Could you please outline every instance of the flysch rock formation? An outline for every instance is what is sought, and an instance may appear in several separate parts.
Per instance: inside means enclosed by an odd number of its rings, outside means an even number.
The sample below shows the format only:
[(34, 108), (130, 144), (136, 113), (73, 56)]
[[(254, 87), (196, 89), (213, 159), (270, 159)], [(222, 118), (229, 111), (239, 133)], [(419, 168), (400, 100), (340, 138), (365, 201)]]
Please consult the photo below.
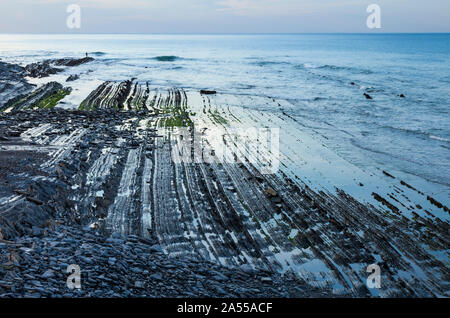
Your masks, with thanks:
[(0, 61), (0, 110), (3, 110), (8, 103), (12, 103), (20, 98), (25, 96), (31, 92), (35, 87), (34, 85), (28, 83), (25, 79), (25, 77), (27, 74), (25, 69), (18, 65), (6, 63)]
[[(25, 244), (30, 249), (26, 257), (18, 246), (8, 243), (9, 259), (18, 253), (33, 264), (32, 255), (53, 261), (52, 270), (57, 272), (59, 259), (70, 258), (93, 270), (93, 283), (103, 279), (96, 276), (111, 253), (117, 258), (119, 252), (104, 243), (102, 237), (120, 238), (130, 246), (140, 239), (160, 247), (167, 263), (183, 260), (215, 265), (227, 277), (213, 284), (225, 292), (219, 294), (200, 288), (190, 291), (189, 296), (216, 295), (238, 297), (243, 295), (258, 296), (422, 297), (449, 296), (448, 250), (449, 232), (447, 202), (442, 202), (388, 173), (368, 174), (340, 158), (299, 128), (294, 119), (282, 114), (245, 109), (245, 103), (279, 102), (261, 97), (238, 97), (224, 94), (206, 95), (180, 89), (161, 90), (151, 89), (148, 84), (131, 80), (123, 82), (104, 82), (81, 103), (79, 110), (45, 109), (24, 110), (18, 109), (0, 115), (0, 180), (0, 228), (4, 241)], [(262, 161), (273, 151), (263, 145), (243, 139), (236, 133), (249, 127), (279, 128), (279, 166), (268, 174)], [(58, 231), (70, 232), (91, 247), (83, 258), (73, 255), (72, 244), (66, 251), (39, 248), (44, 240), (58, 242)], [(132, 286), (151, 286), (149, 275), (167, 272), (154, 258), (152, 268), (139, 258), (141, 266), (134, 271), (126, 267), (122, 273)], [(382, 288), (373, 290), (367, 286), (367, 267), (372, 264), (380, 265)], [(233, 268), (253, 277), (254, 294), (238, 281), (230, 291), (226, 287), (234, 277)], [(126, 294), (115, 289), (117, 295), (183, 296), (176, 278), (173, 293), (151, 293), (144, 288)], [(12, 269), (2, 271), (7, 278), (12, 271), (23, 281), (32, 280), (33, 273), (27, 276), (21, 269), (24, 265), (17, 261), (9, 264)], [(11, 288), (16, 283), (0, 276), (0, 294), (15, 295)], [(114, 278), (105, 274), (101, 286), (105, 289), (114, 284)], [(112, 296), (98, 290), (87, 290), (83, 295)], [(27, 291), (15, 288), (15, 292), (46, 294), (32, 289)], [(275, 281), (288, 284), (280, 294)], [(106, 248), (105, 254), (92, 253), (92, 248)], [(194, 285), (203, 282), (194, 275), (189, 277)], [(53, 285), (55, 296), (65, 287)], [(176, 274), (179, 262), (171, 267)], [(244, 293), (236, 293), (236, 288), (244, 288)], [(35, 271), (47, 270), (41, 264)], [(219, 149), (227, 149), (226, 157)], [(119, 275), (116, 268), (111, 273)]]
[(87, 57), (83, 58), (77, 59), (72, 58), (50, 59), (39, 62), (34, 63), (24, 66), (28, 76), (38, 78), (48, 77), (49, 76), (63, 71), (65, 69), (62, 67), (73, 67), (90, 62), (95, 59), (91, 57)]

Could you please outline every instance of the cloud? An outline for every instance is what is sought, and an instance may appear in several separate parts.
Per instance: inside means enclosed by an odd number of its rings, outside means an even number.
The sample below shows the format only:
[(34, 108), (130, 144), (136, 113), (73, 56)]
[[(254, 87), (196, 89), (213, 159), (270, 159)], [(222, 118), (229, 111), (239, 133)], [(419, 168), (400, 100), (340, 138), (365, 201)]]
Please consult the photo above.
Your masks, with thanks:
[(100, 8), (103, 9), (133, 8), (137, 9), (142, 8), (148, 9), (149, 8), (156, 8), (167, 7), (167, 2), (172, 2), (175, 0), (126, 0), (128, 1), (122, 0), (18, 0), (16, 1), (25, 4), (56, 4), (65, 5), (76, 4), (82, 7)]
[[(67, 14), (65, 8), (68, 4), (79, 4), (82, 9), (84, 32), (112, 31), (121, 32), (126, 27), (126, 32), (173, 32), (177, 33), (194, 32), (260, 32), (367, 32), (366, 23), (366, 8), (373, 0), (0, 0), (2, 7), (8, 9), (0, 10), (0, 32), (43, 32), (64, 31)], [(450, 0), (434, 0), (434, 4), (425, 3), (421, 0), (378, 0), (375, 2), (381, 6), (384, 32), (448, 32), (450, 27), (448, 15)]]
[(356, 0), (350, 1), (342, 1), (338, 2), (329, 0), (322, 0), (321, 2), (310, 0), (220, 0), (215, 3), (221, 7), (216, 10), (220, 11), (229, 12), (237, 15), (254, 16), (299, 16), (303, 14), (315, 12), (325, 9), (330, 9), (338, 7), (343, 7), (353, 5), (361, 5), (361, 1)]
[(268, 0), (261, 0), (257, 1), (249, 0), (221, 0), (216, 3), (223, 8), (216, 9), (219, 11), (231, 12), (231, 13), (239, 15), (295, 15), (300, 11), (306, 9), (302, 5), (288, 2), (284, 1)]

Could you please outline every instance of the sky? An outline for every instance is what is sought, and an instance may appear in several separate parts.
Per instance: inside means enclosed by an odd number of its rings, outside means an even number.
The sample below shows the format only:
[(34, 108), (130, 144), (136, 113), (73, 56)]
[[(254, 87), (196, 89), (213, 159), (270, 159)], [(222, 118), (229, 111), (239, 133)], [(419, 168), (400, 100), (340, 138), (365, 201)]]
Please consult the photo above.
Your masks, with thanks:
[[(0, 33), (326, 33), (343, 32), (347, 33), (398, 32), (450, 32), (450, 0), (444, 0), (329, 0), (0, 0)], [(381, 29), (368, 29), (366, 22), (369, 13), (365, 11), (370, 4), (378, 4), (381, 10)], [(70, 14), (66, 11), (69, 4), (78, 4), (81, 9), (81, 28), (68, 29), (66, 21)]]

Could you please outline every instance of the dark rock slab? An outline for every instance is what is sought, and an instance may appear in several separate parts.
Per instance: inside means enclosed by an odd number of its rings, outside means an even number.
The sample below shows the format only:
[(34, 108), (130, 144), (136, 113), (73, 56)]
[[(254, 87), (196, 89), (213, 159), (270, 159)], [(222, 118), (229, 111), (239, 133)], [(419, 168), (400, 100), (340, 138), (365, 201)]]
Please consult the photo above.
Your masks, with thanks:
[(72, 58), (54, 59), (50, 59), (39, 62), (33, 63), (26, 66), (25, 69), (30, 77), (36, 77), (38, 78), (47, 77), (50, 75), (57, 74), (65, 69), (61, 67), (73, 67), (90, 62), (94, 60), (94, 58), (88, 57), (78, 59)]

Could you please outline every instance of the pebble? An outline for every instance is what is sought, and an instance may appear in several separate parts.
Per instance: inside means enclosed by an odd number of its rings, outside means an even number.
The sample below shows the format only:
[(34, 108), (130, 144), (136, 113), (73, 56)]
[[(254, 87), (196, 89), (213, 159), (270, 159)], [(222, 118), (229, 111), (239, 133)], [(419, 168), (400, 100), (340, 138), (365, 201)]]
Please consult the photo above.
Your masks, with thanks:
[(45, 270), (44, 275), (43, 273), (41, 277), (45, 279), (50, 278), (55, 276), (54, 271), (50, 269), (46, 271)]

